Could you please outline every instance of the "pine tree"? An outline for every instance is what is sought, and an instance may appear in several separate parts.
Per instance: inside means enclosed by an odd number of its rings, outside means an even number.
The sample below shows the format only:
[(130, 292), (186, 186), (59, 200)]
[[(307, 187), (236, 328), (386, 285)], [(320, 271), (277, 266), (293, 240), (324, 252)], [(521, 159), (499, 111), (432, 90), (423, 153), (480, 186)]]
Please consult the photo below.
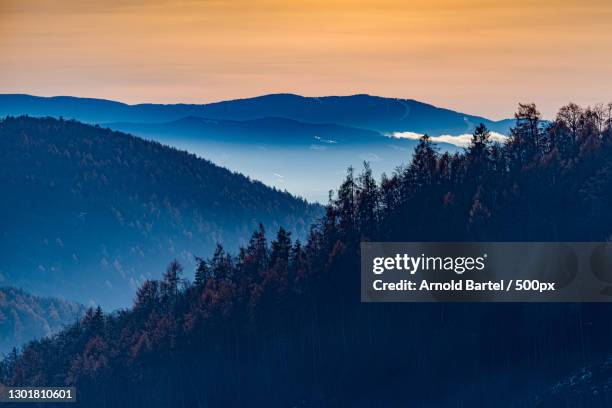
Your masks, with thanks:
[(268, 247), (264, 226), (260, 223), (258, 228), (253, 234), (247, 247), (247, 253), (251, 259), (255, 266), (254, 273), (259, 273), (267, 267), (269, 258)]
[(300, 241), (301, 240), (297, 240), (292, 247), (291, 250), (289, 262), (289, 274), (294, 284), (298, 291), (304, 290), (304, 288), (308, 273), (308, 268), (307, 257)]
[(194, 285), (199, 288), (204, 287), (208, 278), (210, 274), (210, 268), (209, 268), (206, 260), (200, 257), (196, 257), (196, 261), (197, 265), (194, 277)]
[(283, 227), (280, 227), (276, 238), (272, 243), (272, 248), (271, 252), (270, 263), (272, 267), (280, 267), (286, 269), (288, 265), (289, 261), (289, 256), (291, 249), (291, 242), (290, 233), (286, 231)]
[(218, 244), (217, 245), (212, 258), (209, 263), (210, 272), (213, 277), (218, 280), (226, 280), (232, 278), (233, 270), (233, 264), (231, 256), (225, 251), (222, 245)]
[(419, 142), (415, 148), (411, 163), (404, 173), (403, 182), (406, 192), (402, 196), (406, 198), (412, 193), (419, 190), (424, 187), (433, 183), (437, 167), (437, 153), (428, 135), (423, 135), (419, 140)]
[(347, 174), (337, 193), (337, 198), (334, 203), (338, 217), (340, 232), (346, 236), (352, 236), (355, 229), (355, 200), (356, 186), (353, 167), (349, 167), (347, 170)]
[(162, 287), (162, 292), (166, 297), (173, 298), (177, 296), (179, 292), (179, 285), (182, 281), (181, 276), (183, 271), (183, 267), (179, 264), (177, 260), (173, 260), (169, 265), (166, 270), (163, 276)]
[(485, 159), (487, 155), (490, 142), (490, 133), (486, 126), (482, 123), (477, 126), (472, 136), (471, 143), (468, 149), (468, 158), (472, 161), (480, 162)]
[(377, 224), (377, 212), (379, 205), (379, 192), (370, 167), (369, 163), (364, 162), (364, 170), (358, 178), (358, 185), (356, 197), (357, 215), (357, 225), (362, 238), (370, 239), (374, 236)]

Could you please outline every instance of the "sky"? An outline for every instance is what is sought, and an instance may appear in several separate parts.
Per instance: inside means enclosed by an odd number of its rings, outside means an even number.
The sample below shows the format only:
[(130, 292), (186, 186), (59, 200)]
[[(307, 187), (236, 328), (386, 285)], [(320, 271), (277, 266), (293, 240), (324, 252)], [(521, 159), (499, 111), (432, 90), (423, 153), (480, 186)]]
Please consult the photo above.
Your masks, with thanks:
[(527, 1), (455, 0), (173, 0), (0, 0), (0, 93), (26, 93), (45, 96), (66, 95), (111, 99), (131, 103), (202, 103), (281, 92), (289, 92), (309, 96), (364, 94), (414, 99), (464, 112), (496, 119), (511, 116), (519, 102), (535, 102), (546, 117), (551, 117), (561, 105), (571, 101), (581, 104), (608, 103), (612, 98), (612, 2), (608, 0)]

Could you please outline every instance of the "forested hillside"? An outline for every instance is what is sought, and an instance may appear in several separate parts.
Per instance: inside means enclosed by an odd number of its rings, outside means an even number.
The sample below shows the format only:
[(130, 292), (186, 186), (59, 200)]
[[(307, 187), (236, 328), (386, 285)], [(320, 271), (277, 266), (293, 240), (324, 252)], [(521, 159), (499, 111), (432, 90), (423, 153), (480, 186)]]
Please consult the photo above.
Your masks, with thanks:
[(320, 208), (283, 192), (271, 189), (260, 183), (212, 164), (191, 154), (121, 133), (76, 122), (48, 118), (10, 117), (0, 121), (0, 189), (3, 193), (0, 202), (0, 273), (7, 282), (45, 294), (57, 295), (87, 303), (93, 300), (109, 308), (129, 305), (136, 289), (145, 279), (160, 276), (163, 270), (159, 265), (174, 257), (193, 265), (193, 251), (212, 251), (218, 241), (235, 250), (247, 240), (250, 233), (260, 222), (272, 229), (286, 224), (294, 234), (304, 237), (312, 220), (321, 213)]
[[(20, 385), (77, 385), (81, 407), (160, 406), (380, 407), (403, 406), (470, 407), (559, 407), (559, 399), (549, 397), (552, 386), (589, 361), (602, 361), (610, 352), (612, 307), (608, 304), (361, 304), (359, 297), (359, 242), (364, 241), (414, 241), (609, 240), (612, 229), (612, 130), (609, 110), (564, 106), (553, 123), (543, 124), (534, 105), (520, 105), (510, 141), (504, 145), (491, 144), (485, 126), (476, 128), (471, 146), (460, 155), (438, 154), (427, 137), (422, 138), (409, 165), (376, 183), (367, 167), (357, 176), (351, 169), (318, 223), (312, 229), (307, 240), (301, 243), (283, 228), (276, 230), (269, 244), (263, 228), (256, 229), (249, 243), (236, 253), (218, 247), (209, 258), (200, 260), (192, 278), (177, 262), (171, 262), (162, 280), (147, 280), (139, 290), (132, 309), (110, 314), (91, 309), (82, 321), (49, 340), (33, 342), (23, 352), (3, 361), (1, 382)], [(605, 407), (612, 397), (609, 387), (588, 395), (572, 406)]]
[(83, 314), (86, 308), (76, 303), (54, 298), (43, 298), (34, 296), (19, 289), (8, 287), (0, 287), (0, 355), (8, 353), (14, 346), (19, 346), (32, 339), (48, 336), (58, 331), (66, 325), (75, 323)]

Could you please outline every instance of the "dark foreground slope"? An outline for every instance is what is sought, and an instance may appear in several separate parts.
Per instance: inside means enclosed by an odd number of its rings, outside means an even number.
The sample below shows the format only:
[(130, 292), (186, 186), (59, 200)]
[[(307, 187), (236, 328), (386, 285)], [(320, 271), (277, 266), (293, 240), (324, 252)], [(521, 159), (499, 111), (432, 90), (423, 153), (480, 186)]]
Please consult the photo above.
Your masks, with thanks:
[[(524, 241), (609, 240), (612, 229), (612, 130), (609, 119), (576, 108), (544, 130), (534, 106), (521, 106), (511, 141), (505, 146), (491, 145), (486, 130), (479, 128), (468, 151), (460, 155), (438, 154), (426, 137), (416, 147), (411, 164), (403, 171), (376, 184), (367, 168), (358, 178), (349, 172), (323, 217), (304, 244), (297, 243), (281, 228), (269, 245), (263, 230), (257, 230), (248, 244), (233, 257), (219, 247), (210, 258), (199, 263), (192, 284), (181, 286), (181, 267), (173, 262), (162, 279), (143, 283), (132, 310), (109, 314), (91, 310), (82, 321), (51, 340), (31, 343), (21, 355), (3, 361), (3, 383), (23, 385), (77, 385), (80, 407), (494, 407), (609, 407), (611, 389), (599, 385), (611, 383), (609, 369), (601, 364), (612, 352), (612, 304), (487, 304), (481, 303), (383, 304), (359, 303), (359, 245), (361, 241)], [(580, 369), (594, 363), (596, 380), (566, 382)], [(597, 385), (596, 393), (585, 393), (591, 383)]]
[(85, 308), (77, 303), (54, 298), (45, 298), (34, 296), (22, 290), (10, 287), (0, 287), (0, 355), (6, 354), (14, 347), (18, 347), (30, 340), (48, 336), (58, 331), (68, 324), (72, 324), (82, 317)]
[(0, 120), (0, 190), (3, 198), (0, 202), (0, 273), (8, 284), (24, 287), (49, 295), (59, 295), (85, 303), (93, 300), (109, 307), (125, 306), (131, 302), (136, 289), (145, 278), (161, 274), (160, 264), (171, 258), (193, 263), (193, 251), (211, 251), (219, 241), (235, 249), (260, 222), (270, 228), (288, 224), (296, 236), (304, 235), (319, 209), (286, 193), (275, 190), (187, 153), (128, 135), (71, 121), (19, 117)]

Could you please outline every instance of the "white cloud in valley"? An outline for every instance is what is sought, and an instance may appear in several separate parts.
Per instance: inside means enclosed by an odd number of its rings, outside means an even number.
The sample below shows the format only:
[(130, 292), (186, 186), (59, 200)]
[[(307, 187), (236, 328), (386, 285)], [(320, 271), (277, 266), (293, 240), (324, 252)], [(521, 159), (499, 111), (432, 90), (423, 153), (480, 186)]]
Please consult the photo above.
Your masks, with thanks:
[[(430, 138), (432, 142), (441, 143), (446, 143), (461, 147), (467, 147), (471, 144), (472, 134), (461, 134), (459, 135), (449, 135), (431, 136)], [(387, 135), (390, 137), (400, 139), (408, 139), (417, 140), (423, 136), (423, 134), (412, 132), (394, 132)], [(504, 143), (508, 138), (508, 136), (495, 132), (490, 132), (490, 140), (495, 142)]]

